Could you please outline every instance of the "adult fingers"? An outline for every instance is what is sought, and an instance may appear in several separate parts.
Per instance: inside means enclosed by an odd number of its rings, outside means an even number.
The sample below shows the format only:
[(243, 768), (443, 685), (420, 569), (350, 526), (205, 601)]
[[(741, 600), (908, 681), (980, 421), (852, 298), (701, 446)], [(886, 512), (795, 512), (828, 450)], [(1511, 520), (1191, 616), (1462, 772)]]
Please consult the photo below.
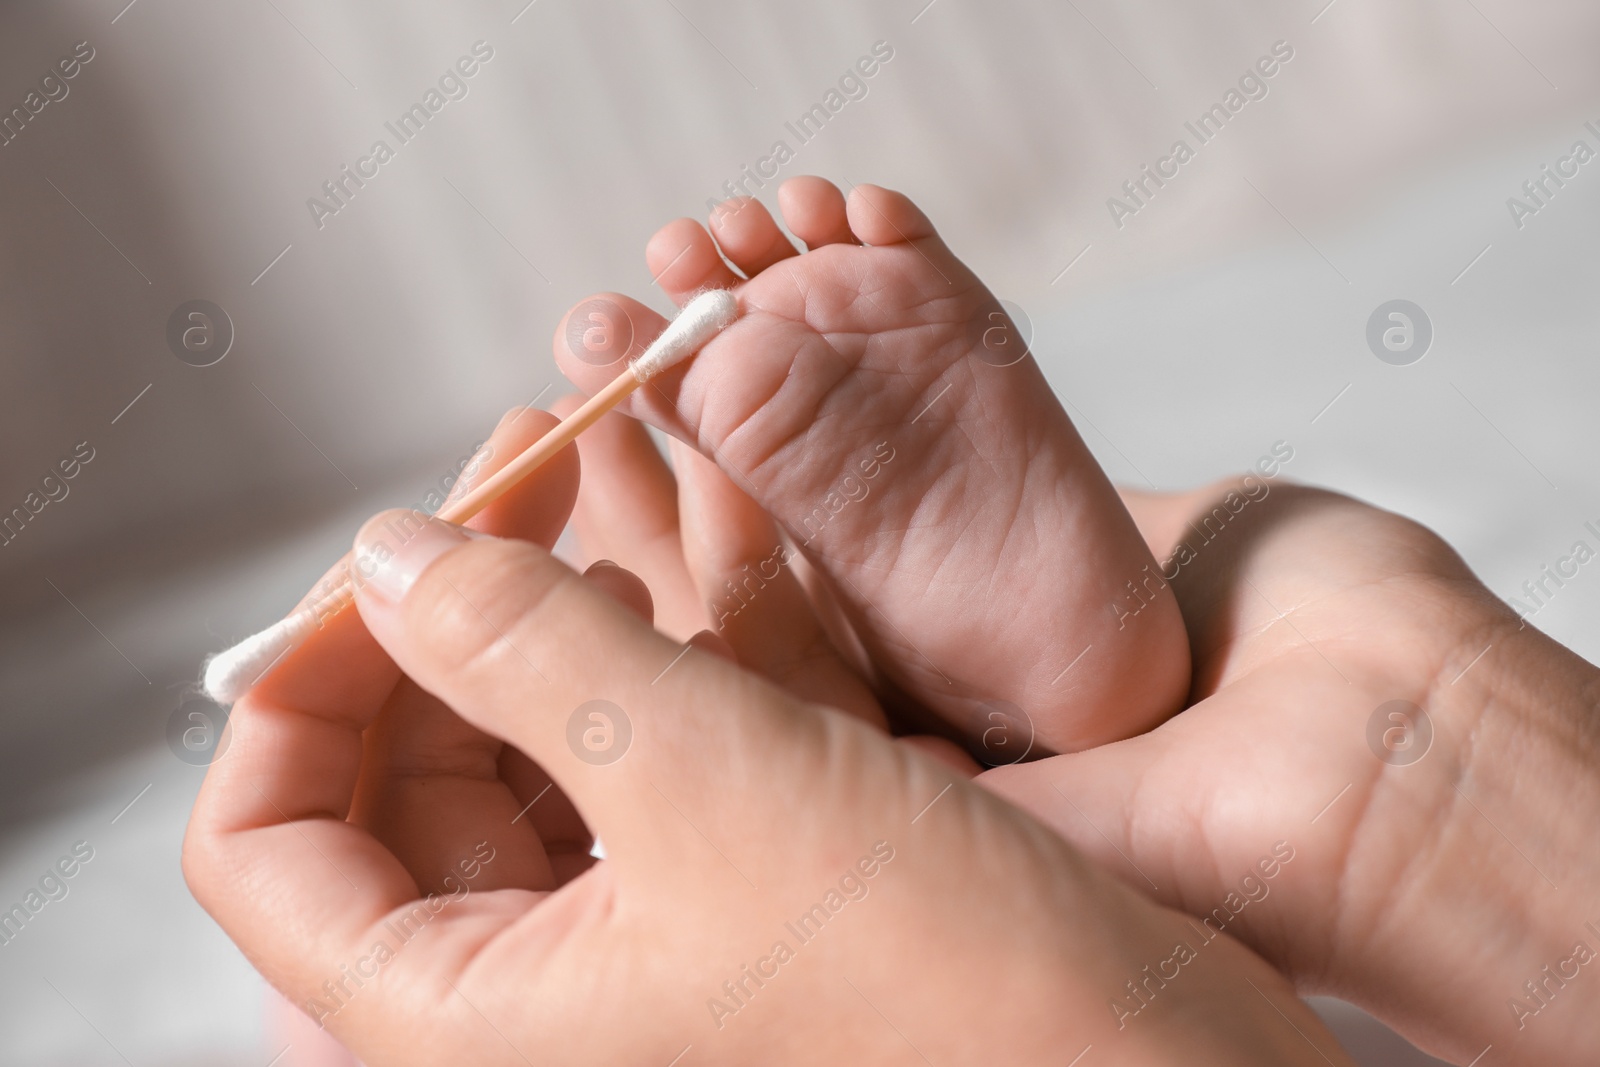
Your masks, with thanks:
[[(495, 854), (497, 861), (484, 867), (478, 888), (551, 889), (556, 883), (532, 821), (515, 819), (522, 805), (498, 773), (501, 741), (471, 726), (408, 679), (402, 679), (378, 718), (364, 734), (365, 764), (349, 816), (398, 856), (424, 892), (442, 892), (459, 880), (461, 863), (471, 863), (479, 850)], [(569, 447), (511, 488), (468, 523), (472, 527), (503, 536), (524, 538), (548, 546), (554, 543), (579, 487), (577, 452)], [(462, 471), (449, 496), (455, 499), (499, 470), (559, 422), (555, 415), (535, 409), (511, 409)], [(416, 511), (385, 527), (386, 544), (406, 537), (425, 517)]]
[(313, 989), (354, 953), (370, 946), (370, 931), (387, 913), (418, 895), (417, 884), (399, 860), (366, 830), (346, 822), (362, 765), (362, 736), (394, 689), (400, 673), (353, 610), (334, 615), (231, 710), (228, 749), (209, 769), (186, 831), (182, 866), (193, 894), (269, 979), (292, 996)]
[(512, 820), (529, 822), (538, 836), (551, 867), (555, 885), (560, 887), (588, 869), (595, 862), (591, 853), (594, 837), (570, 799), (555, 784), (548, 773), (512, 745), (502, 745), (499, 762), (499, 774), (518, 800), (519, 808)]
[[(292, 992), (312, 990), (355, 951), (370, 948), (370, 929), (395, 908), (418, 897), (418, 882), (394, 853), (366, 829), (349, 821), (363, 767), (363, 736), (395, 693), (401, 672), (371, 636), (356, 610), (334, 613), (232, 709), (228, 751), (210, 767), (185, 835), (184, 872), (197, 898), (276, 985)], [(559, 525), (571, 500), (561, 481), (576, 481), (575, 458), (557, 457), (538, 480), (483, 516), (484, 523), (548, 537)], [(347, 573), (343, 560), (318, 586), (325, 586)]]
[(549, 890), (556, 886), (545, 851), (530, 821), (514, 821), (521, 804), (498, 772), (502, 742), (464, 721), (407, 677), (402, 679), (381, 714), (365, 733), (363, 771), (348, 821), (367, 830), (405, 865), (422, 894), (446, 892), (459, 879), (461, 864), (470, 863), (478, 850), (491, 851), (497, 857), (474, 887)]
[[(594, 859), (590, 854), (594, 838), (570, 799), (556, 785), (545, 771), (515, 747), (501, 744), (498, 762), (498, 775), (517, 799), (518, 811), (512, 818), (513, 824), (525, 820), (533, 827), (548, 859), (555, 886), (563, 885), (592, 866)], [(647, 622), (651, 620), (651, 598), (648, 590), (637, 576), (608, 561), (599, 561), (586, 570), (583, 578)]]
[[(1300, 974), (1317, 970), (1316, 956), (1330, 950), (1326, 936), (1347, 913), (1338, 873), (1347, 867), (1346, 853), (1369, 810), (1371, 792), (1384, 767), (1355, 739), (1370, 707), (1355, 688), (1336, 676), (1309, 690), (1303, 680), (1324, 666), (1313, 652), (1265, 668), (1224, 695), (1206, 699), (1147, 734), (1076, 753), (988, 770), (978, 780), (1055, 830), (1126, 883), (1168, 905), (1205, 917), (1235, 891), (1268, 852), (1284, 864), (1298, 852), (1303, 856), (1274, 878), (1273, 887), (1284, 891), (1271, 908), (1254, 908), (1232, 920), (1218, 914), (1221, 925), (1279, 966)], [(1292, 729), (1282, 729), (1285, 681), (1297, 692), (1296, 707), (1318, 707), (1316, 716), (1297, 715)]]
[(652, 622), (654, 613), (652, 594), (646, 584), (639, 576), (609, 560), (599, 560), (586, 569), (583, 576), (590, 584), (612, 598), (646, 623)]
[[(679, 641), (708, 626), (709, 618), (685, 566), (679, 531), (677, 487), (674, 477), (642, 423), (623, 415), (611, 412), (586, 433), (579, 444), (585, 470), (572, 523), (586, 560), (608, 559), (639, 576), (651, 592), (657, 628)], [(557, 412), (568, 412), (578, 405), (575, 397), (557, 403)]]
[[(833, 721), (801, 710), (760, 680), (712, 656), (675, 644), (534, 545), (489, 539), (470, 543), (461, 529), (437, 522), (380, 565), (357, 599), (370, 630), (410, 676), (469, 721), (515, 745), (547, 771), (622, 864), (638, 856), (641, 870), (670, 855), (749, 835), (750, 811), (715, 802), (717, 796), (786, 796), (823, 767), (823, 735)], [(357, 538), (356, 559), (368, 558), (367, 529)], [(708, 861), (736, 866), (713, 850)]]
[[(579, 455), (576, 447), (568, 446), (508, 490), (465, 525), (496, 536), (521, 538), (549, 547), (556, 542), (572, 510), (580, 486)], [(560, 422), (559, 415), (535, 408), (518, 407), (506, 412), (485, 444), (468, 464), (446, 498), (453, 501), (486, 480)]]

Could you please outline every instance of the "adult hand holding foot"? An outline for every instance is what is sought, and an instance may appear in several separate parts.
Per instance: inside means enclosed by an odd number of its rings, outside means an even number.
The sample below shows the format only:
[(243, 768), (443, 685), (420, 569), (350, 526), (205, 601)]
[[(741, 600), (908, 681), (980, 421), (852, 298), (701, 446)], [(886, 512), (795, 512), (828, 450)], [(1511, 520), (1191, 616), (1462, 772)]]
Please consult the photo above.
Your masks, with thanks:
[[(1331, 493), (1248, 480), (1181, 495), (1124, 494), (1155, 555), (1185, 562), (1167, 569), (1190, 626), (1200, 672), (1193, 706), (1147, 736), (1075, 754), (990, 771), (978, 779), (1041, 817), (1136, 888), (1193, 915), (1204, 937), (1229, 932), (1280, 965), (1304, 992), (1333, 992), (1370, 1009), (1419, 1043), (1460, 1063), (1591, 1063), (1600, 923), (1593, 828), (1600, 799), (1593, 711), (1600, 686), (1595, 669), (1510, 615), (1437, 537), (1410, 521)], [(738, 661), (789, 689), (882, 723), (863, 682), (846, 685), (838, 657), (819, 637), (811, 606), (786, 568), (749, 589), (742, 583), (779, 537), (773, 522), (706, 460), (678, 445), (670, 472), (639, 424), (615, 415), (584, 442), (585, 473), (573, 523), (597, 551), (637, 566), (657, 592), (657, 614), (687, 619), (680, 632), (704, 626), (709, 602)], [(1205, 545), (1191, 531), (1216, 514), (1231, 492), (1254, 499)], [(1142, 1021), (1166, 1005), (1128, 993), (1114, 1010)], [(1174, 553), (1180, 539), (1200, 547)]]
[[(396, 540), (387, 515), (365, 526), (355, 548), (377, 571), (357, 596), (360, 613), (329, 624), (233, 709), (231, 748), (209, 771), (185, 843), (185, 871), (197, 896), (266, 976), (370, 1064), (681, 1063), (1066, 1063), (1090, 1044), (1122, 1063), (1313, 1064), (1349, 1062), (1271, 968), (1224, 936), (1156, 993), (1170, 1008), (1119, 1027), (1106, 1003), (1196, 938), (1190, 922), (1126, 889), (1026, 815), (854, 718), (796, 700), (729, 662), (670, 642), (639, 617), (649, 600), (620, 568), (601, 567), (584, 580), (545, 552), (570, 504), (576, 465), (555, 463), (481, 518), (500, 538), (475, 539), (432, 519)], [(572, 735), (573, 714), (593, 699), (613, 702), (632, 724), (628, 749), (606, 764)], [(605, 838), (611, 859), (588, 863), (585, 825)]]
[[(1263, 499), (1258, 484), (1169, 497), (1124, 494), (1131, 521), (1030, 359), (992, 360), (980, 341), (998, 306), (903, 195), (861, 185), (846, 199), (826, 181), (797, 177), (778, 192), (784, 221), (808, 250), (799, 253), (759, 202), (735, 200), (708, 220), (668, 223), (649, 244), (647, 262), (676, 302), (705, 285), (736, 286), (747, 314), (693, 365), (632, 398), (627, 410), (700, 451), (722, 474), (681, 461), (677, 515), (692, 584), (657, 566), (650, 580), (739, 608), (727, 631), (741, 661), (779, 680), (843, 656), (919, 727), (940, 719), (978, 747), (995, 700), (1026, 711), (1035, 748), (1075, 753), (990, 772), (981, 780), (1036, 814), (1137, 888), (1244, 938), (1308, 992), (1332, 992), (1367, 1007), (1420, 1045), (1468, 1064), (1490, 1049), (1521, 1062), (1593, 1063), (1599, 1048), (1600, 857), (1591, 830), (1600, 815), (1600, 681), (1594, 668), (1510, 616), (1442, 541), (1413, 523), (1336, 495), (1282, 486)], [(778, 620), (806, 620), (767, 585), (746, 596), (752, 567), (760, 577), (781, 525), (809, 571), (818, 619), (836, 621), (837, 652), (818, 652), (808, 623), (789, 635), (783, 656), (762, 647)], [(738, 497), (729, 478), (769, 515), (736, 545), (706, 515)], [(1227, 532), (1183, 562), (1170, 586), (1157, 576), (1188, 525), (1216, 516)], [(576, 383), (593, 390), (605, 377), (559, 333), (555, 355)], [(606, 299), (644, 335), (660, 320), (647, 307), (615, 295)], [(1409, 730), (1432, 723), (1432, 751), (1419, 761)], [(894, 465), (856, 466), (885, 442)], [(1137, 614), (1116, 608), (1136, 588), (1147, 603)], [(1149, 1017), (1136, 993), (1121, 1008)], [(1397, 729), (1412, 749), (1386, 750)]]
[[(1416, 523), (1336, 494), (1280, 485), (1180, 568), (1172, 583), (1189, 630), (1196, 671), (1190, 708), (1144, 736), (1100, 748), (988, 772), (979, 780), (1036, 814), (1138, 888), (1240, 937), (1284, 971), (1304, 993), (1332, 993), (1364, 1006), (1422, 1047), (1456, 1063), (1594, 1064), (1600, 1051), (1600, 855), (1594, 832), (1600, 809), (1600, 672), (1532, 627), (1526, 627), (1476, 579), (1446, 543)], [(1225, 484), (1185, 495), (1123, 494), (1157, 558), (1162, 559), (1237, 486)], [(1275, 842), (1287, 841), (1295, 858), (1266, 881), (1257, 865)]]

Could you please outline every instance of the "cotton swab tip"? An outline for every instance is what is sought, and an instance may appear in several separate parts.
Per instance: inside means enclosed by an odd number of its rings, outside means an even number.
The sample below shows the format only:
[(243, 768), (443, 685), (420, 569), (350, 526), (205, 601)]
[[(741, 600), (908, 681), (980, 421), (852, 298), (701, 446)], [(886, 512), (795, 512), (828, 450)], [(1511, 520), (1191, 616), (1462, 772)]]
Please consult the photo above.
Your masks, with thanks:
[(717, 289), (704, 292), (692, 300), (632, 365), (633, 373), (640, 383), (647, 381), (692, 355), (718, 333), (736, 320), (739, 314), (738, 301), (731, 291)]
[(202, 683), (206, 696), (220, 704), (230, 704), (242, 697), (265, 672), (288, 651), (304, 640), (316, 626), (315, 618), (306, 612), (297, 612), (268, 628), (213, 656), (205, 666)]

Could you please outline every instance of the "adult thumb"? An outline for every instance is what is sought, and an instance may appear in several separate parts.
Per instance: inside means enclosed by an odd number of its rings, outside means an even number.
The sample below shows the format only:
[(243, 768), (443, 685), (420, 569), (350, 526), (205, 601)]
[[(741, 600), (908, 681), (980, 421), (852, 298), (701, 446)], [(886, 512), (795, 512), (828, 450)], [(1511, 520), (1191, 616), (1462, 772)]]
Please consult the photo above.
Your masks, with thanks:
[(676, 854), (691, 842), (730, 842), (767, 821), (752, 809), (752, 798), (792, 796), (801, 791), (806, 753), (825, 753), (823, 715), (797, 705), (761, 679), (691, 645), (677, 645), (535, 544), (485, 537), (441, 521), (404, 511), (380, 514), (365, 525), (356, 538), (352, 569), (358, 580), (357, 604), (368, 629), (407, 675), (476, 727), (515, 746), (539, 764), (575, 804), (617, 862)]
[(1079, 752), (990, 769), (980, 775), (977, 782), (1035, 817), (1129, 885), (1171, 906), (1182, 907), (1182, 888), (1172, 864), (1175, 835), (1184, 833), (1182, 813), (1167, 811), (1165, 819), (1139, 820), (1141, 784), (1162, 758), (1163, 741), (1157, 734), (1150, 734)]

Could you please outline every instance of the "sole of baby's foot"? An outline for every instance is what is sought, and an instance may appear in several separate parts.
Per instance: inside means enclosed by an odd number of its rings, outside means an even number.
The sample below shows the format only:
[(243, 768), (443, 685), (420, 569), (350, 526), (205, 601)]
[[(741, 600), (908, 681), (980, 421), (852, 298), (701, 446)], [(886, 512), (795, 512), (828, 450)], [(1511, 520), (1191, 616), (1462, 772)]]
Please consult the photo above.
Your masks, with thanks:
[[(741, 199), (713, 211), (708, 228), (684, 219), (665, 226), (648, 245), (647, 261), (662, 287), (679, 303), (706, 286), (735, 288), (743, 315), (690, 362), (631, 398), (631, 413), (697, 447), (774, 516), (828, 584), (880, 680), (914, 709), (958, 726), (978, 757), (989, 765), (1087, 747), (1144, 732), (1178, 709), (1188, 689), (1188, 646), (1180, 614), (1149, 549), (993, 294), (944, 244), (925, 215), (905, 195), (860, 185), (847, 196), (820, 178), (787, 181), (778, 194), (784, 221), (808, 250), (797, 251), (761, 203)], [(564, 371), (586, 392), (598, 389), (663, 325), (660, 315), (625, 297), (607, 294), (574, 309), (590, 315), (598, 301), (627, 323), (612, 363), (568, 344), (569, 322), (556, 332), (556, 355)]]

